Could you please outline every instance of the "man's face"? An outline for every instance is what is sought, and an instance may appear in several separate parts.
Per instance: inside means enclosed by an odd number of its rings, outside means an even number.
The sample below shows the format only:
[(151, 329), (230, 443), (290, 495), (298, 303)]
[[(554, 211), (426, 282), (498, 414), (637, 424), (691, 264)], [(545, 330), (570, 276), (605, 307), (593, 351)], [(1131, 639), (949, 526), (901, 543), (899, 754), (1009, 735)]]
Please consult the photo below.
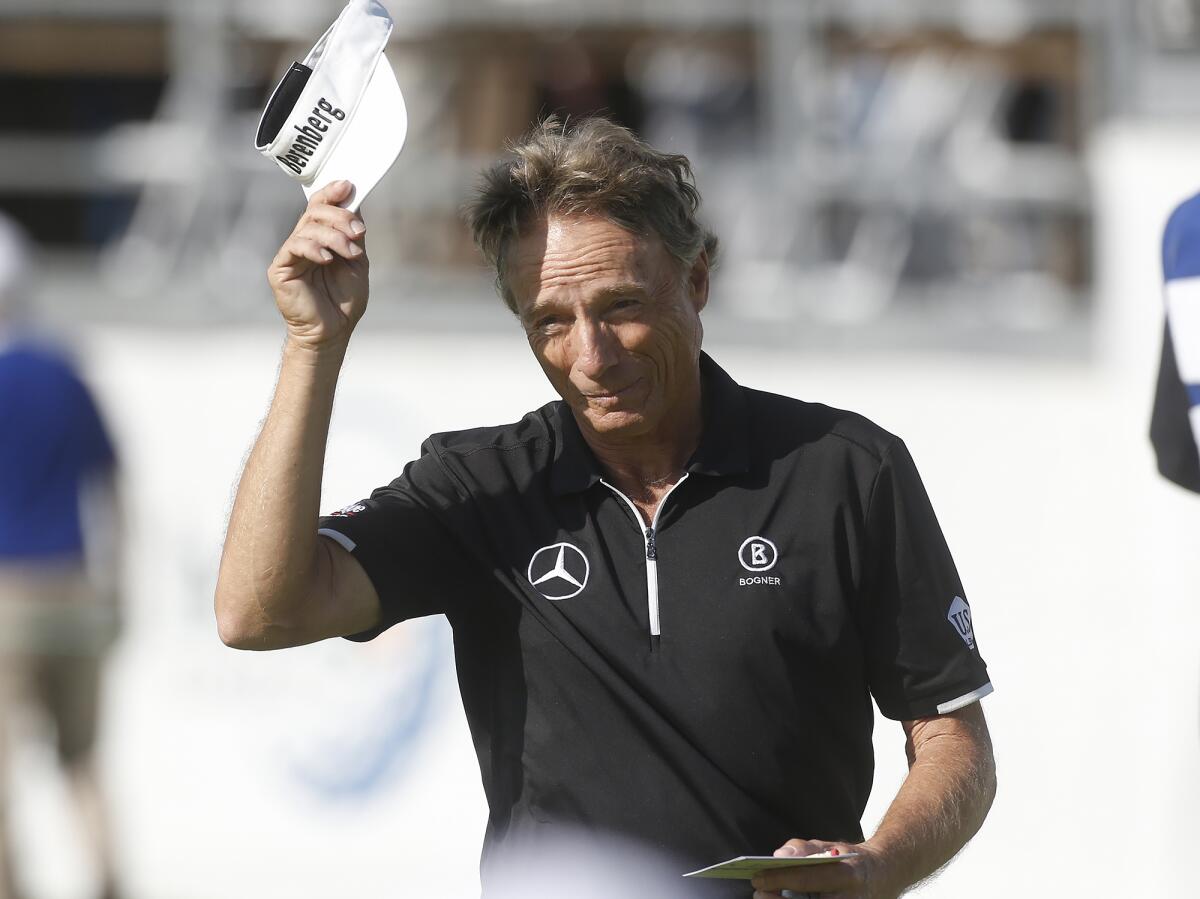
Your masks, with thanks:
[(708, 266), (704, 254), (686, 274), (657, 238), (642, 238), (600, 217), (551, 217), (521, 236), (511, 251), (508, 282), (531, 348), (553, 386), (583, 425), (599, 436), (620, 440), (655, 434), (660, 425), (671, 425), (672, 416), (686, 414), (679, 402), (695, 394), (702, 329), (699, 317), (708, 295)]

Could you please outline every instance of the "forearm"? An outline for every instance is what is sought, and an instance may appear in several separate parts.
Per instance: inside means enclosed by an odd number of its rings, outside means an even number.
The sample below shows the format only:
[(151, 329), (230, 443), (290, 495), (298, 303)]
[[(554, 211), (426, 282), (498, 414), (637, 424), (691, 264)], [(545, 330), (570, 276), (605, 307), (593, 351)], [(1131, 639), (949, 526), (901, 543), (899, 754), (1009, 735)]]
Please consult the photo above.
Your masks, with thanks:
[(959, 730), (933, 733), (924, 739), (914, 751), (910, 737), (910, 771), (875, 834), (865, 843), (884, 860), (890, 888), (883, 895), (896, 895), (933, 874), (950, 860), (980, 828), (990, 808), (996, 789), (995, 764), (981, 710), (976, 707), (962, 712)]
[(284, 347), (278, 381), (270, 409), (241, 476), (230, 517), (216, 590), (216, 612), (222, 639), (231, 645), (271, 647), (270, 631), (285, 630), (295, 618), (313, 580), (317, 561), (315, 523), (319, 510), (324, 455), (337, 380), (344, 354), (344, 347), (319, 352), (287, 342)]

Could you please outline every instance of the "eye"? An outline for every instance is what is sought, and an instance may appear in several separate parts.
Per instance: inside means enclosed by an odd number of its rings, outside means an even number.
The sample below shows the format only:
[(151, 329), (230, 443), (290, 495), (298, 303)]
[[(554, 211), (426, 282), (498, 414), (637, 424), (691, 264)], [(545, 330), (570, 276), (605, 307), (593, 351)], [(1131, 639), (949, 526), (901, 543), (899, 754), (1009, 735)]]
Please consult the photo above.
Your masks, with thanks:
[(548, 334), (552, 333), (563, 323), (560, 317), (552, 315), (546, 315), (534, 320), (531, 326), (532, 331), (543, 334)]

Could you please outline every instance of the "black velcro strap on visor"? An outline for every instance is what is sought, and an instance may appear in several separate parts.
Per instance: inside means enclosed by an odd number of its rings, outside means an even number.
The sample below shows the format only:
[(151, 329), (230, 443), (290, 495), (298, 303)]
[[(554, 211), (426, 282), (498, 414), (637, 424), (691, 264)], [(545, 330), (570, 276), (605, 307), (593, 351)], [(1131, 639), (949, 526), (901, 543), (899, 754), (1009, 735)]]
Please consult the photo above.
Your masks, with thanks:
[(262, 117), (256, 139), (256, 146), (260, 148), (265, 147), (274, 140), (291, 114), (298, 99), (312, 74), (312, 69), (298, 62), (293, 62), (292, 66), (280, 82), (272, 96)]

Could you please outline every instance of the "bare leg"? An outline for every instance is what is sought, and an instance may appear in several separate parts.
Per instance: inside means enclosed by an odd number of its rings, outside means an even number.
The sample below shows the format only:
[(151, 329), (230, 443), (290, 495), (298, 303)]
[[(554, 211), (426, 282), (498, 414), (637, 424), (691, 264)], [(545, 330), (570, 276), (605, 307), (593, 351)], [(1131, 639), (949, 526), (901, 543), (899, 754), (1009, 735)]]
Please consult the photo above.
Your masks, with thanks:
[(12, 737), (9, 726), (15, 704), (13, 695), (16, 691), (17, 678), (10, 665), (4, 664), (4, 659), (0, 657), (0, 899), (19, 899), (13, 860), (13, 849), (9, 824), (9, 797), (7, 786), (9, 782), (10, 744)]
[(9, 840), (9, 834), (6, 809), (0, 807), (0, 899), (18, 899), (18, 895), (14, 871), (11, 862), (11, 846)]
[(117, 896), (115, 869), (111, 838), (111, 826), (104, 796), (97, 777), (92, 754), (87, 754), (75, 759), (67, 766), (66, 771), (89, 845), (100, 875), (102, 888), (100, 895), (104, 899), (112, 899)]

